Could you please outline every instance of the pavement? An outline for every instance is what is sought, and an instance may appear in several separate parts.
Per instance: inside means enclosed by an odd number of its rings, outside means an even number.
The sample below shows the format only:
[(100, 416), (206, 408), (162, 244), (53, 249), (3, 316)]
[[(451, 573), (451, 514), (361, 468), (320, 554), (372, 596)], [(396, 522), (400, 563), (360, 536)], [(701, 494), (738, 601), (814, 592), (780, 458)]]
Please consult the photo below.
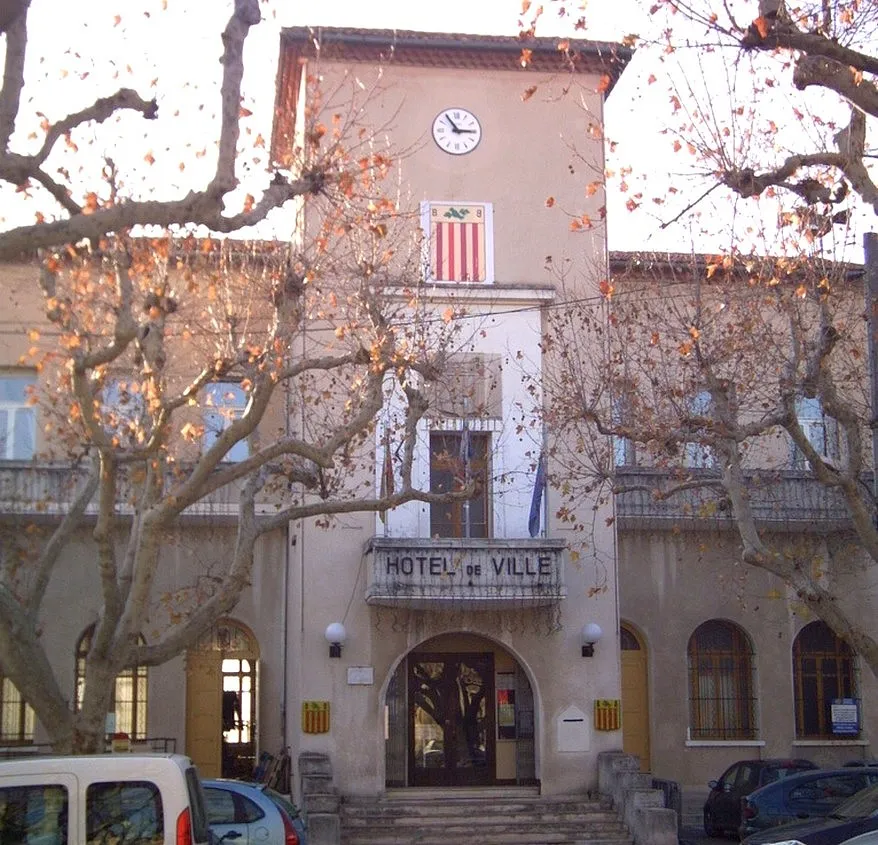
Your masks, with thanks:
[(682, 845), (732, 845), (733, 841), (729, 838), (706, 837), (703, 828), (699, 826), (684, 825), (679, 832), (679, 840)]
[(708, 789), (684, 788), (681, 795), (682, 807), (682, 825), (679, 832), (679, 838), (681, 845), (730, 845), (733, 840), (726, 838), (713, 838), (705, 835), (702, 825), (702, 814), (703, 806), (708, 794)]

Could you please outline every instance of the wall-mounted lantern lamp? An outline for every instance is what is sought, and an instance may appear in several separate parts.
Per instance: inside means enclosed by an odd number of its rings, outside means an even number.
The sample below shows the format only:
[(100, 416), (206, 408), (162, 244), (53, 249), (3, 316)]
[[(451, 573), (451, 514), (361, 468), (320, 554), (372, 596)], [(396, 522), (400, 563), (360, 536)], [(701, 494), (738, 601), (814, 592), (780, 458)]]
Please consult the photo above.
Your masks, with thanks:
[(327, 626), (325, 633), (325, 637), (330, 645), (329, 654), (330, 658), (340, 658), (342, 647), (346, 638), (346, 630), (343, 624), (339, 622), (334, 622)]
[(603, 632), (601, 628), (598, 624), (591, 622), (584, 626), (581, 633), (582, 643), (582, 657), (592, 657), (594, 654), (594, 645), (602, 638)]

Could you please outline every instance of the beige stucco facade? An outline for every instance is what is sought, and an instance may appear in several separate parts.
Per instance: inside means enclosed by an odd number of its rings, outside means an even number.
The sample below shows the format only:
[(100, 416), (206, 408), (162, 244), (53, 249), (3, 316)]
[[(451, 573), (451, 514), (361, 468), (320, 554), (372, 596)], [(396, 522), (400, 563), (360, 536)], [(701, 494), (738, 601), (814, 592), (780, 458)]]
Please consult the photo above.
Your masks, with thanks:
[[(622, 530), (618, 555), (622, 620), (640, 633), (648, 656), (652, 772), (689, 786), (702, 788), (735, 760), (768, 757), (805, 757), (827, 767), (870, 756), (874, 721), (875, 680), (866, 666), (860, 665), (857, 672), (858, 696), (861, 701), (862, 732), (858, 738), (806, 740), (796, 738), (792, 647), (795, 636), (814, 619), (776, 577), (739, 563), (739, 543), (731, 530), (717, 531), (706, 527), (701, 531)], [(701, 741), (690, 738), (690, 680), (687, 653), (689, 641), (698, 626), (712, 619), (732, 622), (745, 632), (752, 648), (756, 723), (755, 739), (745, 741)], [(866, 590), (861, 600), (870, 601)]]

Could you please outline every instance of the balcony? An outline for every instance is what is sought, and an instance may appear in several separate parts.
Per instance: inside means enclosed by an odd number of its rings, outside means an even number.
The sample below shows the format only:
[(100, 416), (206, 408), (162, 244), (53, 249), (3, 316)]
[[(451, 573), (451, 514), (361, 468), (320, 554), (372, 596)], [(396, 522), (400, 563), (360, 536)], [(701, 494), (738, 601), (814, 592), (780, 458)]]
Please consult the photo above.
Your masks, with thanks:
[[(666, 470), (625, 466), (616, 468), (616, 484), (620, 487), (636, 488), (615, 495), (616, 523), (621, 529), (668, 528), (675, 527), (696, 530), (719, 527), (732, 528), (731, 506), (725, 493), (719, 486), (719, 472), (711, 469), (691, 469), (688, 476), (693, 479), (715, 480), (717, 486), (686, 489), (667, 499), (657, 498), (658, 492), (674, 481)], [(850, 518), (841, 494), (822, 485), (806, 472), (788, 470), (751, 475), (748, 479), (748, 491), (756, 520), (761, 527), (791, 530), (832, 531), (850, 527)]]
[[(87, 475), (86, 470), (64, 465), (4, 461), (0, 463), (0, 514), (10, 514), (37, 519), (49, 519), (62, 515), (66, 512)], [(243, 482), (239, 481), (213, 492), (186, 510), (182, 517), (218, 520), (236, 520), (238, 515), (239, 495)], [(118, 513), (124, 514), (133, 512), (133, 489), (122, 476), (118, 497)], [(277, 508), (264, 496), (257, 506), (257, 513), (273, 513)], [(93, 516), (96, 512), (94, 499), (86, 513)]]
[(367, 569), (366, 604), (419, 609), (476, 610), (516, 607), (538, 607), (556, 604), (566, 597), (563, 563), (564, 541), (548, 539), (431, 539), (375, 537), (368, 541), (365, 551)]

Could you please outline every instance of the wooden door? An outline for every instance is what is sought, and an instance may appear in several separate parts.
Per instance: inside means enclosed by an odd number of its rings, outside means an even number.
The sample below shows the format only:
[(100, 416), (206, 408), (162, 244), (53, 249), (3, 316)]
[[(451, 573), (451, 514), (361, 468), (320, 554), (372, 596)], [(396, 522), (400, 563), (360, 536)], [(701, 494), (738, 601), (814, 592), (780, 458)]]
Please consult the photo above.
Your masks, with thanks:
[(202, 778), (219, 778), (222, 773), (222, 659), (220, 652), (189, 650), (186, 657), (186, 754), (194, 761)]
[(639, 756), (641, 771), (650, 771), (650, 744), (649, 725), (647, 652), (640, 639), (632, 629), (624, 625), (620, 629), (623, 752)]

